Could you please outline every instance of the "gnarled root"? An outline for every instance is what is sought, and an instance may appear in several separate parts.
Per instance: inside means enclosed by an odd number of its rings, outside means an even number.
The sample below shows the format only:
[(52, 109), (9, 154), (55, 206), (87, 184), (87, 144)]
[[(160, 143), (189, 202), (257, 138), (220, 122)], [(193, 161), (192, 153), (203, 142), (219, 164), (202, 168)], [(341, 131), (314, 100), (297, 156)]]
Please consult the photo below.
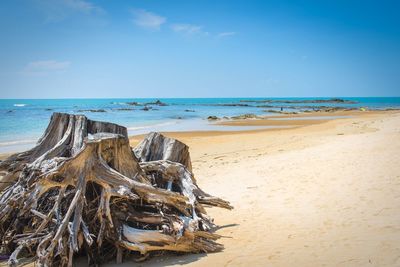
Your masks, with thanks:
[[(76, 126), (87, 118), (64, 117), (69, 114), (62, 114), (63, 120), (56, 119), (68, 123), (67, 127), (56, 126), (54, 122), (50, 123), (47, 132), (54, 134), (54, 129), (64, 129), (63, 133), (59, 132), (57, 140), (51, 143), (40, 143), (39, 147), (49, 147), (48, 152), (40, 153), (36, 159), (31, 158), (34, 152), (42, 149), (35, 148), (23, 155), (32, 155), (16, 163), (19, 167), (14, 169), (17, 181), (3, 190), (0, 196), (0, 222), (1, 252), (10, 255), (9, 265), (17, 265), (19, 257), (35, 257), (38, 264), (42, 266), (72, 266), (74, 255), (85, 254), (92, 263), (100, 263), (116, 258), (119, 263), (130, 250), (147, 256), (149, 252), (163, 250), (185, 252), (211, 252), (221, 250), (222, 246), (214, 241), (220, 236), (207, 231), (213, 226), (212, 219), (207, 216), (203, 205), (210, 205), (232, 209), (228, 202), (205, 193), (198, 187), (191, 171), (183, 164), (166, 160), (139, 162), (131, 150), (127, 136), (118, 134), (124, 131), (117, 127), (106, 128), (107, 124), (86, 123), (85, 127)], [(113, 131), (118, 133), (95, 133), (92, 128)], [(8, 167), (12, 165), (12, 160), (22, 156), (13, 156), (7, 160)], [(81, 144), (76, 140), (85, 135)], [(54, 140), (46, 135), (43, 140)], [(170, 150), (170, 155), (177, 152)]]

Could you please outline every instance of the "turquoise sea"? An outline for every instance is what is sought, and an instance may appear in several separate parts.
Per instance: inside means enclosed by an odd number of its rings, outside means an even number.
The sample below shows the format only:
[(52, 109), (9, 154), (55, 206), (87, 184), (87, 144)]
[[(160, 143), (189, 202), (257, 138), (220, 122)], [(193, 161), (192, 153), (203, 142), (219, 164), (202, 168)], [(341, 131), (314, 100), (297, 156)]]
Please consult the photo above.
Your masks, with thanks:
[(339, 98), (347, 101), (340, 103), (312, 103), (316, 100), (327, 100), (331, 98), (195, 98), (141, 99), (0, 99), (0, 153), (4, 153), (24, 150), (33, 146), (45, 129), (53, 112), (63, 112), (83, 114), (91, 119), (114, 122), (126, 126), (131, 135), (145, 133), (151, 131), (228, 130), (239, 130), (244, 128), (236, 128), (222, 127), (208, 123), (207, 116), (229, 117), (249, 113), (261, 115), (267, 115), (271, 110), (300, 111), (321, 106), (336, 106), (354, 108), (363, 107), (375, 109), (400, 108), (400, 97), (371, 97), (367, 98), (361, 97), (353, 97), (351, 98)]

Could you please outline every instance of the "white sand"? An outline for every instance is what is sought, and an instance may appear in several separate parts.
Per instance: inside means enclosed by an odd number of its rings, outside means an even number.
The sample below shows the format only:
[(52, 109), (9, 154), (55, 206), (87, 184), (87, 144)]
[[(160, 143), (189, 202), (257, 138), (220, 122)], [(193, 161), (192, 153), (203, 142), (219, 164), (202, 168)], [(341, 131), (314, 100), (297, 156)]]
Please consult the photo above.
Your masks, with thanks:
[[(190, 145), (194, 162), (194, 171), (202, 188), (211, 193), (229, 199), (235, 208), (232, 212), (214, 208), (208, 210), (218, 225), (223, 226), (217, 233), (229, 237), (220, 239), (226, 249), (221, 253), (162, 257), (145, 262), (139, 266), (328, 266), (400, 266), (400, 113), (389, 113), (332, 121), (326, 123), (288, 130), (215, 136), (180, 137)], [(131, 261), (122, 266), (132, 266)]]

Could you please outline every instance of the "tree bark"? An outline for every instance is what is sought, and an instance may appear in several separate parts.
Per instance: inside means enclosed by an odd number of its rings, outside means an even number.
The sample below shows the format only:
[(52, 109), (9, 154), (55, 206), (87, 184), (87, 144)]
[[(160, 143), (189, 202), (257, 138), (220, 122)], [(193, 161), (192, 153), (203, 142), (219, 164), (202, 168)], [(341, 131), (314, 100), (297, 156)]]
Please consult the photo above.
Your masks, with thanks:
[(161, 134), (156, 132), (151, 132), (153, 133), (148, 134), (145, 138), (138, 146), (134, 148), (134, 152), (136, 156), (140, 162), (144, 162), (160, 160), (167, 160), (183, 164), (189, 171), (192, 171), (191, 159), (190, 158), (189, 147), (183, 143), (175, 139), (170, 138), (166, 137)]
[(24, 167), (29, 164), (39, 166), (43, 161), (59, 157), (70, 157), (79, 152), (83, 144), (84, 139), (89, 135), (101, 132), (108, 133), (114, 133), (122, 135), (127, 138), (127, 128), (112, 123), (93, 121), (88, 119), (82, 115), (77, 115), (61, 113), (53, 113), (47, 128), (35, 147), (25, 152), (14, 154), (7, 159), (0, 163), (0, 172), (3, 174), (0, 177), (0, 191), (4, 189), (8, 184), (15, 182)]

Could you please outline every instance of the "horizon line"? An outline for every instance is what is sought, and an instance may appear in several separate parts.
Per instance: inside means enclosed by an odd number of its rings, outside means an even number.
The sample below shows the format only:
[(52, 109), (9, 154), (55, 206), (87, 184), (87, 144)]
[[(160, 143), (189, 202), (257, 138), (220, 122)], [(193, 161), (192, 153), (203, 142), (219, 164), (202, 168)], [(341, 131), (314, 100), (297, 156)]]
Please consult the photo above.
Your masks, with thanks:
[(262, 96), (240, 97), (71, 97), (49, 98), (0, 98), (0, 100), (56, 100), (77, 99), (81, 100), (86, 99), (90, 100), (95, 99), (224, 99), (229, 98), (233, 99), (256, 98), (399, 98), (400, 96)]

